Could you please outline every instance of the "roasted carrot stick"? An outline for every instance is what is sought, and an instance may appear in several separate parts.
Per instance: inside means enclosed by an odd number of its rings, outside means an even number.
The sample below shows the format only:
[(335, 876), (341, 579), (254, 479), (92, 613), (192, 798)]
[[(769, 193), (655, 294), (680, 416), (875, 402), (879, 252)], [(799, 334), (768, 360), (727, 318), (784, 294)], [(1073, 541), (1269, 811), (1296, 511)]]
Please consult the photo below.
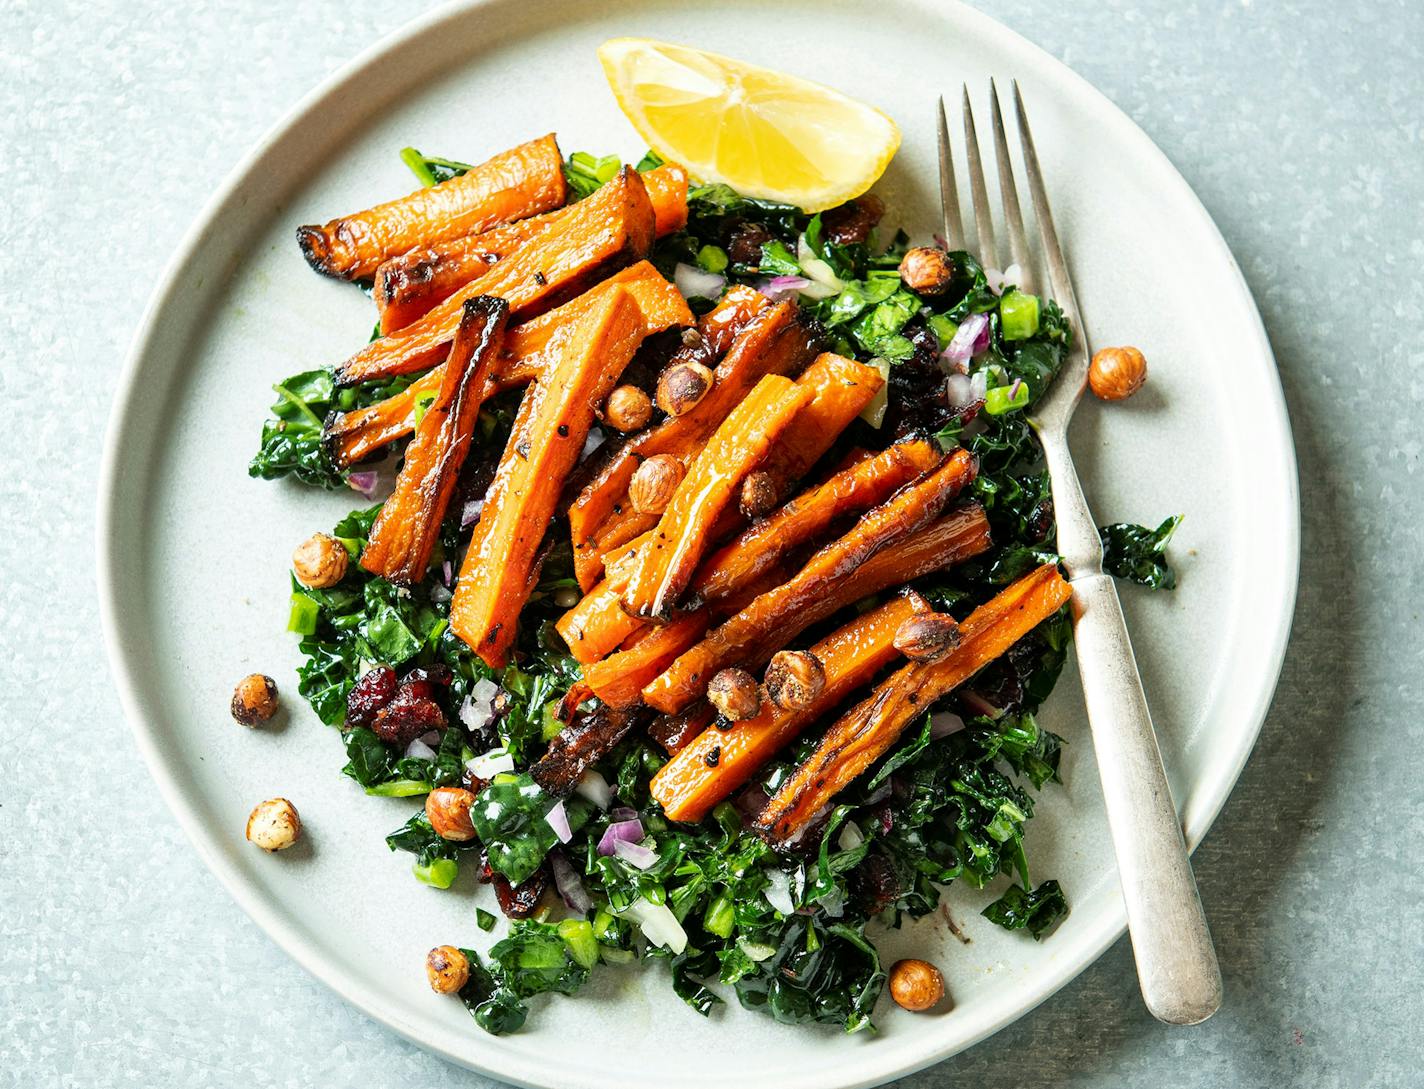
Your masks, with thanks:
[(1018, 580), (971, 614), (961, 626), (962, 643), (945, 657), (935, 662), (912, 662), (892, 674), (861, 703), (832, 725), (812, 755), (792, 773), (758, 818), (757, 827), (773, 843), (793, 841), (835, 795), (891, 747), (911, 721), (925, 713), (927, 708), (1002, 654), (1060, 608), (1071, 597), (1071, 589), (1054, 565), (1045, 565)]
[(462, 302), (478, 294), (493, 294), (509, 302), (511, 319), (530, 317), (565, 300), (614, 270), (645, 257), (653, 241), (654, 215), (642, 181), (636, 172), (626, 166), (616, 177), (573, 207), (554, 226), (539, 234), (403, 330), (372, 342), (337, 368), (335, 377), (341, 385), (411, 373), (436, 363), (443, 347), (453, 334)]
[[(872, 681), (878, 673), (899, 657), (892, 644), (900, 624), (924, 607), (922, 599), (901, 595), (860, 616), (810, 648), (823, 665), (826, 678), (822, 693), (807, 707), (792, 711), (783, 710), (767, 700), (758, 715), (724, 728), (708, 728), (691, 740), (654, 777), (650, 790), (671, 820), (699, 822), (715, 805), (739, 789), (753, 774), (811, 723), (838, 706), (851, 693)], [(658, 721), (677, 721), (686, 711)], [(703, 705), (700, 701), (689, 706), (689, 711)], [(708, 761), (715, 749), (717, 758)]]
[(578, 461), (596, 408), (616, 382), (644, 336), (643, 318), (635, 300), (620, 287), (582, 317), (566, 341), (560, 358), (524, 397), (520, 414), (490, 486), (477, 528), (463, 562), (450, 613), (451, 628), (492, 668), (507, 664), (520, 610), (526, 601), (535, 572), (538, 549), (556, 505), (562, 482)]
[(584, 667), (584, 685), (606, 703), (615, 707), (629, 707), (639, 703), (642, 689), (704, 635), (710, 623), (710, 616), (704, 611), (686, 615), (668, 624), (649, 628), (642, 638), (629, 648)]
[[(620, 284), (635, 298), (644, 316), (645, 332), (649, 335), (677, 325), (691, 325), (693, 318), (680, 293), (645, 260), (619, 272), (565, 304), (506, 331), (498, 363), (489, 381), (486, 397), (502, 390), (527, 384), (557, 357), (564, 334), (607, 293)], [(367, 407), (333, 415), (326, 423), (323, 438), (332, 463), (343, 468), (359, 462), (376, 450), (409, 434), (414, 425), (418, 404), (438, 391), (444, 374), (442, 363), (398, 394)]]
[(814, 400), (804, 413), (799, 415), (771, 451), (763, 468), (781, 489), (803, 477), (882, 388), (884, 380), (876, 369), (854, 360), (831, 353), (824, 353), (815, 359), (802, 376), (800, 380), (813, 386)]
[(796, 548), (821, 535), (837, 518), (872, 507), (886, 499), (893, 491), (937, 465), (943, 456), (934, 441), (913, 440), (894, 444), (882, 452), (832, 476), (826, 482), (794, 498), (762, 522), (757, 523), (707, 557), (694, 578), (693, 588), (700, 599), (709, 601), (724, 598)]
[(438, 394), (426, 412), (405, 452), (404, 460), (392, 494), (381, 507), (360, 560), (362, 567), (395, 583), (410, 585), (423, 577), (460, 470), (473, 437), (473, 431), (507, 319), (508, 305), (501, 299), (485, 295), (467, 301)]
[[(812, 355), (818, 335), (800, 321), (794, 303), (780, 303), (756, 314), (756, 306), (738, 292), (728, 292), (723, 319), (716, 323), (699, 322), (700, 341), (717, 346), (712, 337), (730, 329), (738, 332), (715, 371), (713, 388), (689, 411), (629, 439), (576, 498), (569, 511), (577, 577), (585, 589), (591, 588), (598, 578), (598, 555), (645, 532), (658, 522), (655, 516), (638, 515), (627, 503), (627, 487), (638, 465), (647, 458), (664, 452), (688, 461), (747, 392), (766, 374), (791, 375), (800, 372)], [(749, 310), (756, 316), (738, 324), (724, 315), (745, 314)], [(739, 297), (729, 304), (734, 293)]]
[(418, 246), (484, 231), (493, 226), (561, 207), (567, 195), (561, 156), (552, 133), (501, 153), (461, 175), (431, 187), (422, 188), (402, 198), (320, 225), (299, 226), (297, 236), (304, 255), (313, 269), (330, 276), (358, 280), (372, 275), (384, 260)]
[(837, 593), (854, 571), (881, 550), (907, 538), (936, 518), (953, 496), (974, 478), (975, 461), (965, 450), (958, 450), (935, 468), (869, 512), (847, 534), (821, 548), (791, 580), (763, 594), (713, 631), (643, 690), (646, 703), (671, 714), (703, 694), (712, 675), (733, 662), (748, 666), (760, 664), (762, 652), (772, 641), (782, 644), (828, 613), (822, 610), (847, 604)]
[[(481, 233), (424, 245), (387, 260), (376, 272), (372, 294), (380, 314), (382, 332), (386, 335), (403, 328), (515, 251), (521, 245), (558, 222), (570, 209), (566, 208), (503, 225)], [(654, 211), (656, 236), (661, 237), (684, 227), (687, 217), (687, 174), (679, 164), (667, 163), (641, 176)]]
[(812, 396), (808, 388), (783, 377), (767, 374), (721, 424), (692, 462), (655, 527), (651, 541), (643, 547), (622, 597), (624, 610), (641, 619), (666, 619), (689, 585), (698, 563), (709, 548), (709, 533), (724, 510), (733, 502), (743, 480), (765, 457), (768, 449)]

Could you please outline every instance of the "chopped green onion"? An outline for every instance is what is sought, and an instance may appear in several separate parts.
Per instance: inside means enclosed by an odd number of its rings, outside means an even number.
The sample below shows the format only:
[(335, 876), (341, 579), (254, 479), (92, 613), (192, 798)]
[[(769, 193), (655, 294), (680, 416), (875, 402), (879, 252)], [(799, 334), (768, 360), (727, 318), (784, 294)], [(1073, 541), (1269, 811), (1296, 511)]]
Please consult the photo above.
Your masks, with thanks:
[(1005, 294), (1000, 300), (999, 306), (1002, 339), (1015, 341), (1028, 339), (1038, 331), (1040, 322), (1040, 305), (1037, 295), (1024, 293), (1015, 289)]
[(433, 788), (433, 783), (425, 780), (397, 779), (373, 785), (365, 789), (365, 793), (372, 796), (391, 797), (410, 797), (429, 793)]
[(400, 158), (422, 184), (427, 187), (436, 185), (437, 180), (428, 165), (423, 155), (413, 147), (405, 147), (400, 153)]
[(557, 930), (574, 959), (585, 968), (593, 968), (598, 961), (599, 951), (592, 924), (583, 919), (565, 919), (557, 924)]
[(1026, 406), (1030, 398), (1030, 391), (1027, 383), (1017, 380), (1010, 385), (993, 388), (986, 392), (984, 408), (989, 415), (998, 416)]
[(927, 319), (927, 324), (936, 335), (941, 352), (947, 347), (960, 326), (946, 315), (934, 314)]
[(558, 716), (558, 710), (561, 700), (552, 700), (545, 704), (542, 711), (541, 732), (541, 737), (544, 742), (549, 742), (563, 730), (565, 724)]
[(439, 889), (448, 889), (454, 881), (458, 873), (458, 863), (452, 859), (434, 859), (428, 864), (416, 863), (413, 867), (413, 872), (416, 878), (423, 883)]
[(704, 929), (723, 939), (730, 937), (735, 924), (735, 912), (730, 899), (724, 892), (708, 906), (703, 919)]
[(303, 594), (298, 593), (292, 595), (287, 631), (309, 636), (315, 633), (319, 615), (319, 605), (315, 600)]
[(414, 426), (418, 428), (425, 414), (437, 396), (437, 392), (432, 390), (421, 394), (415, 399), (414, 410)]
[(496, 922), (496, 917), (488, 911), (482, 908), (476, 908), (475, 912), (476, 922), (477, 926), (484, 932), (490, 932), (493, 928)]
[(709, 273), (720, 274), (727, 268), (729, 261), (728, 254), (721, 247), (711, 244), (701, 246), (696, 259), (699, 267)]

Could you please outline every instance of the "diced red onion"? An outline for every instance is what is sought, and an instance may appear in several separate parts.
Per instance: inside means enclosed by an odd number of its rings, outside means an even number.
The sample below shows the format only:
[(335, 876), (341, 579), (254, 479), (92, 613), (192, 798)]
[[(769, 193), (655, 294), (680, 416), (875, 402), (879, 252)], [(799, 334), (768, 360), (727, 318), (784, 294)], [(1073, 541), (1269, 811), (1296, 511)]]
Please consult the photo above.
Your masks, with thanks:
[(484, 502), (483, 498), (466, 501), (462, 510), (461, 519), (461, 528), (466, 529), (475, 523), (480, 517)]
[(407, 746), (404, 753), (405, 758), (421, 759), (433, 761), (436, 757), (436, 751), (422, 738), (413, 739)]
[(814, 830), (819, 831), (819, 825), (821, 821), (830, 810), (830, 804), (828, 803), (818, 809), (801, 827), (796, 833), (786, 839), (784, 846), (793, 847), (797, 846)]
[(936, 233), (933, 236), (933, 240), (940, 249), (947, 251), (949, 250), (949, 245), (947, 240), (942, 234)]
[(959, 327), (942, 354), (945, 359), (952, 364), (967, 364), (973, 356), (988, 346), (989, 320), (986, 314), (970, 314)]
[(473, 732), (479, 732), (494, 719), (493, 702), (499, 691), (499, 686), (487, 678), (480, 678), (471, 688), (469, 693), (459, 709), (459, 717), (463, 725)]
[(551, 850), (548, 856), (556, 888), (567, 907), (574, 911), (587, 914), (593, 907), (593, 902), (586, 889), (580, 876), (569, 861), (562, 850), (556, 848)]
[(769, 883), (763, 894), (768, 903), (776, 910), (782, 914), (788, 916), (794, 913), (795, 908), (790, 889), (790, 876), (777, 868), (765, 872)]
[(639, 815), (636, 809), (626, 806), (620, 806), (613, 809), (609, 814), (610, 819), (614, 821), (627, 821), (636, 819)]
[(1011, 404), (1017, 399), (1018, 393), (1024, 384), (1021, 378), (1015, 378), (1009, 389), (1008, 397)]
[(839, 849), (843, 851), (850, 851), (861, 845), (864, 840), (864, 836), (857, 824), (853, 821), (848, 821), (841, 829), (837, 842)]
[(545, 815), (545, 820), (553, 830), (560, 842), (566, 844), (570, 842), (573, 834), (563, 801), (559, 800)]
[(756, 289), (765, 296), (773, 301), (780, 301), (795, 294), (800, 291), (811, 286), (812, 281), (806, 277), (793, 275), (780, 275), (761, 281), (756, 285)]
[(609, 825), (601, 838), (597, 849), (599, 854), (606, 857), (614, 854), (618, 843), (623, 842), (639, 843), (645, 835), (641, 821), (636, 818), (628, 820), (619, 820)]
[(987, 394), (987, 388), (988, 376), (986, 371), (982, 369), (971, 376), (971, 394), (973, 399), (970, 403), (983, 401)]
[(454, 575), (452, 562), (446, 558), (442, 563), (442, 580), (446, 588), (452, 587), (453, 583)]
[(347, 479), (348, 485), (368, 499), (374, 499), (378, 484), (378, 473), (372, 470), (349, 473)]
[(586, 771), (575, 786), (575, 792), (599, 808), (607, 811), (611, 801), (611, 789), (605, 778), (598, 771), (591, 769)]
[(969, 375), (955, 372), (946, 377), (945, 386), (947, 404), (952, 408), (963, 408), (976, 403), (973, 391), (973, 381)]
[(930, 735), (931, 739), (937, 740), (951, 735), (965, 729), (965, 723), (959, 715), (946, 711), (933, 714), (930, 720)]
[(628, 862), (641, 870), (646, 870), (657, 864), (660, 858), (657, 852), (638, 843), (629, 840), (619, 839), (613, 843), (613, 851), (614, 855)]
[(645, 898), (641, 897), (621, 913), (635, 922), (649, 941), (669, 949), (675, 954), (681, 954), (686, 948), (688, 939), (685, 931), (666, 904), (655, 904)]
[(727, 282), (724, 276), (707, 272), (695, 266), (680, 262), (674, 267), (674, 283), (681, 294), (686, 298), (698, 297), (710, 300), (718, 299)]
[(972, 689), (965, 688), (959, 692), (960, 701), (977, 714), (994, 719), (1001, 717), (1002, 710), (991, 703), (981, 695)]

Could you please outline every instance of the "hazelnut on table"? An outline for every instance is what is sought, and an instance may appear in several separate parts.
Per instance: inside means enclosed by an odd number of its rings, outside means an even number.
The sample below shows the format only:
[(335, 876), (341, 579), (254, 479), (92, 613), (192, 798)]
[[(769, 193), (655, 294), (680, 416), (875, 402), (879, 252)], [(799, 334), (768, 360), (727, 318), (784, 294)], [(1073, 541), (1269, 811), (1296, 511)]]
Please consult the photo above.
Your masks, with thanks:
[(231, 714), (236, 721), (246, 726), (253, 727), (271, 719), (278, 709), (278, 690), (274, 679), (263, 674), (254, 673), (242, 679), (236, 687), (230, 705)]
[(765, 674), (765, 684), (768, 697), (780, 708), (787, 711), (803, 709), (812, 703), (824, 689), (826, 680), (823, 665), (815, 655), (808, 651), (780, 651), (772, 657)]
[(247, 821), (246, 834), (248, 841), (268, 852), (275, 852), (291, 846), (298, 840), (301, 830), (301, 822), (297, 810), (289, 800), (279, 797), (262, 802), (253, 809)]
[(614, 389), (607, 398), (603, 413), (603, 422), (614, 429), (625, 433), (645, 428), (651, 420), (653, 407), (651, 399), (645, 391), (633, 385), (623, 385)]
[(426, 959), (426, 970), (431, 988), (438, 994), (454, 994), (461, 990), (469, 980), (470, 970), (468, 959), (462, 951), (450, 945), (443, 945), (430, 950)]
[(706, 366), (693, 362), (682, 362), (674, 365), (663, 371), (658, 380), (656, 395), (657, 406), (670, 416), (680, 416), (695, 407), (711, 389), (714, 381), (713, 372)]
[(753, 676), (745, 670), (737, 667), (731, 667), (721, 670), (712, 677), (707, 690), (707, 698), (723, 717), (734, 722), (751, 718), (759, 713), (761, 701), (759, 687)]
[(902, 959), (892, 966), (889, 973), (889, 987), (893, 1000), (902, 1007), (913, 1012), (928, 1011), (945, 997), (945, 988), (942, 975), (935, 966), (925, 961), (916, 959)]
[(1103, 348), (1095, 353), (1091, 361), (1088, 374), (1088, 381), (1093, 393), (1102, 400), (1113, 401), (1126, 399), (1135, 393), (1145, 383), (1147, 376), (1147, 365), (1142, 352), (1133, 346)]
[(292, 563), (295, 576), (302, 585), (312, 589), (328, 588), (340, 582), (347, 572), (349, 555), (345, 547), (339, 540), (325, 533), (317, 533), (299, 545), (293, 554)]
[(667, 506), (685, 476), (686, 469), (678, 458), (670, 454), (659, 454), (647, 459), (636, 470), (629, 484), (629, 499), (636, 511), (646, 515), (660, 515)]

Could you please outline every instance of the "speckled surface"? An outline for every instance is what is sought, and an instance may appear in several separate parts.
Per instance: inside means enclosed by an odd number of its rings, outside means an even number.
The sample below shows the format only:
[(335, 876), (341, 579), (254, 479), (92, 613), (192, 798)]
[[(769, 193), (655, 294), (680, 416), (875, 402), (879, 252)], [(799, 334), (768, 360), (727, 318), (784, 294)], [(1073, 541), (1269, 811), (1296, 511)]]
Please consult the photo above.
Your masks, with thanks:
[[(1303, 556), (1299, 610), (1280, 688), (1255, 756), (1196, 861), (1204, 899), (1222, 957), (1227, 1004), (1211, 1023), (1188, 1031), (1160, 1027), (1142, 1010), (1125, 941), (1034, 1014), (972, 1050), (899, 1084), (920, 1089), (962, 1081), (985, 1089), (1140, 1084), (1207, 1086), (1411, 1086), (1424, 1078), (1416, 1027), (1424, 913), (1424, 808), (1413, 758), (1424, 739), (1420, 670), (1421, 413), (1424, 157), (1417, 108), (1424, 82), (1424, 8), (1382, 2), (1346, 15), (1334, 4), (1020, 3), (980, 4), (1088, 77), (1132, 115), (1172, 158), (1215, 216), (1254, 290), (1279, 360), (1301, 464)], [(426, 5), (324, 0), (299, 5), (10, 2), (0, 68), (0, 235), (7, 323), (0, 387), (11, 408), (0, 500), (8, 529), (0, 543), (0, 969), (0, 1086), (322, 1086), (492, 1083), (446, 1065), (363, 1018), (292, 964), (242, 914), (200, 864), (159, 799), (128, 735), (105, 673), (91, 576), (95, 485), (102, 433), (124, 350), (157, 275), (192, 218), (249, 144), (322, 76)]]

